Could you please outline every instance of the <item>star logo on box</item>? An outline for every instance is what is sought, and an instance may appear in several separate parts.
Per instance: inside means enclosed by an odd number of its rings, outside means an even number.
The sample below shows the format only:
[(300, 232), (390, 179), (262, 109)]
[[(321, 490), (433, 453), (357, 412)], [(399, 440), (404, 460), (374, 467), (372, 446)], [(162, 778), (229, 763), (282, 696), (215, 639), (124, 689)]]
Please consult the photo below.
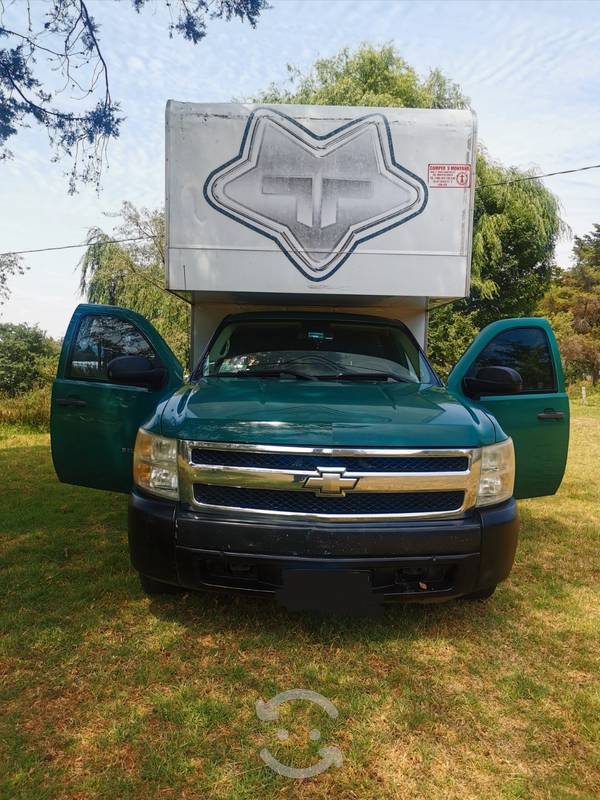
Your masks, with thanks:
[(411, 220), (423, 211), (427, 203), (428, 192), (425, 181), (396, 162), (389, 121), (382, 113), (375, 112), (356, 119), (323, 135), (316, 134), (292, 118), (272, 108), (258, 108), (249, 116), (238, 155), (216, 169), (207, 177), (203, 195), (213, 208), (275, 242), (296, 268), (311, 281), (321, 281), (331, 276), (360, 244)]

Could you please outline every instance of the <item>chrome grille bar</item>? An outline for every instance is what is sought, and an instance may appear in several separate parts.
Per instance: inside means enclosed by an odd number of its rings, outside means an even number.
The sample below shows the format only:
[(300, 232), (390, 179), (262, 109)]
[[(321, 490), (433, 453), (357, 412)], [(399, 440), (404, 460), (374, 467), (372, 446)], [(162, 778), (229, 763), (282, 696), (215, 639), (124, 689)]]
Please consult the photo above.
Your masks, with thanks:
[(256, 468), (208, 466), (193, 464), (194, 481), (207, 484), (215, 484), (241, 488), (254, 488), (278, 490), (315, 491), (312, 487), (316, 481), (321, 480), (325, 474), (340, 475), (341, 479), (355, 482), (354, 486), (348, 489), (356, 492), (448, 491), (453, 490), (464, 490), (471, 471), (458, 472), (388, 473), (338, 471), (332, 468), (323, 468), (319, 470), (310, 470), (288, 471)]

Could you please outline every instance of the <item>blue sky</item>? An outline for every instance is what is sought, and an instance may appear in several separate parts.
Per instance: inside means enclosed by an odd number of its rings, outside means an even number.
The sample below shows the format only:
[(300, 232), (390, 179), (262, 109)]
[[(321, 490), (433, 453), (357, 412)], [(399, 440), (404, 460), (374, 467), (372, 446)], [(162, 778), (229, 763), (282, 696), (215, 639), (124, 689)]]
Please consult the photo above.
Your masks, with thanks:
[[(164, 108), (167, 98), (192, 101), (225, 101), (252, 95), (272, 82), (285, 80), (287, 62), (306, 69), (315, 59), (367, 41), (374, 43), (393, 42), (406, 60), (422, 74), (437, 66), (463, 87), (479, 117), (479, 138), (492, 156), (505, 163), (547, 172), (600, 162), (600, 2), (397, 2), (393, 0), (271, 0), (273, 8), (263, 13), (256, 30), (237, 21), (212, 23), (206, 41), (195, 47), (179, 38), (168, 39), (166, 15), (160, 0), (138, 17), (127, 3), (92, 0), (88, 6), (101, 26), (102, 48), (110, 67), (112, 96), (121, 100), (126, 121), (120, 139), (112, 143), (101, 195), (88, 187), (69, 197), (62, 164), (51, 164), (45, 133), (28, 129), (11, 144), (15, 159), (0, 166), (0, 252), (82, 242), (89, 227), (99, 225), (110, 231), (112, 223), (103, 213), (117, 210), (124, 199), (152, 208), (164, 203)], [(76, 268), (80, 250), (26, 256), (27, 274), (11, 280), (12, 298), (0, 310), (1, 321), (37, 322), (52, 335), (62, 336), (71, 313), (78, 301)], [(548, 179), (546, 184), (560, 197), (563, 217), (575, 234), (585, 233), (600, 217), (600, 170)], [(558, 262), (568, 266), (572, 242), (563, 240), (557, 250)], [(8, 13), (22, 15), (24, 4), (18, 0)]]

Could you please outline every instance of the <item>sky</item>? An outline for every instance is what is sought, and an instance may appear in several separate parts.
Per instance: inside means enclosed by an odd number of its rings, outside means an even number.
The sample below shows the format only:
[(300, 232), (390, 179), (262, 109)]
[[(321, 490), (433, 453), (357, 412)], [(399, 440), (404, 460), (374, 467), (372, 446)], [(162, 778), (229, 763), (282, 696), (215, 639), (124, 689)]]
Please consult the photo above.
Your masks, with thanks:
[[(343, 47), (354, 48), (365, 41), (376, 44), (392, 42), (407, 62), (423, 75), (436, 66), (463, 88), (478, 116), (479, 138), (492, 157), (507, 165), (552, 172), (600, 162), (600, 0), (563, 2), (452, 2), (402, 2), (395, 0), (271, 0), (272, 8), (262, 13), (256, 29), (238, 21), (211, 21), (206, 39), (196, 46), (168, 34), (168, 18), (160, 0), (138, 16), (127, 1), (91, 0), (88, 8), (99, 24), (102, 50), (109, 65), (112, 96), (119, 99), (126, 119), (120, 138), (109, 145), (109, 163), (99, 196), (91, 186), (70, 197), (64, 172), (68, 164), (51, 163), (46, 133), (32, 128), (19, 134), (10, 144), (14, 159), (0, 164), (0, 252), (39, 248), (83, 242), (89, 228), (99, 226), (110, 232), (115, 222), (104, 214), (116, 211), (124, 200), (152, 208), (164, 203), (164, 110), (167, 99), (202, 102), (248, 98), (274, 82), (285, 82), (288, 63), (306, 70), (317, 58), (333, 55)], [(0, 321), (37, 323), (52, 336), (62, 337), (75, 306), (79, 303), (77, 263), (83, 251), (67, 250), (25, 256), (26, 274), (10, 280), (11, 299), (0, 308)], [(575, 235), (585, 234), (600, 217), (600, 169), (546, 179), (546, 184), (559, 198), (564, 219)], [(572, 241), (565, 237), (557, 247), (557, 263), (569, 267)], [(23, 16), (26, 4), (16, 0), (5, 23)]]

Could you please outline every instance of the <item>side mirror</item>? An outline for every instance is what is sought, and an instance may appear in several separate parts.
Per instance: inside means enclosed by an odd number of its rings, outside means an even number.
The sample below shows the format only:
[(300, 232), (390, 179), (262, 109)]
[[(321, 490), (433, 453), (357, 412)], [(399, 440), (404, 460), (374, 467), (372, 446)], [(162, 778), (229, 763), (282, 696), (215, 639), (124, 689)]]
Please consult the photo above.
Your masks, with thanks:
[(500, 366), (490, 366), (480, 368), (474, 377), (465, 377), (463, 380), (463, 389), (466, 395), (475, 399), (479, 399), (482, 395), (507, 395), (516, 394), (522, 391), (522, 378), (518, 371), (508, 367)]
[(150, 360), (142, 356), (126, 355), (114, 358), (109, 363), (107, 369), (108, 376), (111, 381), (118, 384), (138, 386), (150, 388), (160, 388), (164, 381), (167, 372), (164, 368), (154, 366)]

